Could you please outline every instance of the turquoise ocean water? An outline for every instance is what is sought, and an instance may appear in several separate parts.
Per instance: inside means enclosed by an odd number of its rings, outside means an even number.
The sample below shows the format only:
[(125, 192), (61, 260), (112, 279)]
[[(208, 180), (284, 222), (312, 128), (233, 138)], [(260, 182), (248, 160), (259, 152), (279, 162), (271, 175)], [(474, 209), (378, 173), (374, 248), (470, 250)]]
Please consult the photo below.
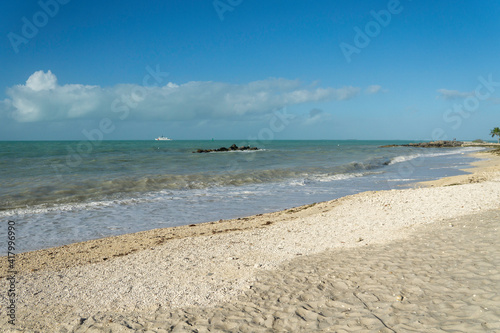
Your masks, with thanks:
[[(462, 173), (458, 170), (474, 160), (463, 155), (477, 148), (429, 149), (406, 147), (380, 148), (381, 145), (406, 143), (410, 141), (268, 141), (253, 143), (242, 141), (152, 141), (112, 141), (92, 142), (86, 141), (0, 142), (0, 221), (16, 220), (18, 252), (66, 244), (73, 242), (157, 228), (204, 222), (278, 210), (319, 201), (329, 200), (367, 190), (383, 190), (408, 186), (417, 181), (427, 180)], [(222, 152), (203, 154), (191, 153), (199, 148), (228, 147), (233, 144), (258, 146), (262, 150), (239, 152)], [(0, 237), (5, 237), (6, 228), (1, 228)]]

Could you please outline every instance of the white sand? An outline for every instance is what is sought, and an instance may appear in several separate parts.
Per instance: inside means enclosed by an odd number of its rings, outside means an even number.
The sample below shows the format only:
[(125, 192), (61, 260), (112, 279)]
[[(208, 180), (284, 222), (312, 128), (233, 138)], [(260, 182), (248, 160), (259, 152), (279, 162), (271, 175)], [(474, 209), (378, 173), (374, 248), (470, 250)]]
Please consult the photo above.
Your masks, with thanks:
[[(472, 237), (472, 242), (441, 247), (428, 245), (434, 239), (443, 242), (435, 232), (443, 233), (442, 221), (484, 214), (490, 221), (500, 206), (500, 180), (497, 159), (484, 182), (444, 187), (433, 187), (363, 193), (316, 205), (309, 208), (262, 215), (254, 218), (261, 222), (260, 226), (242, 230), (172, 239), (154, 247), (88, 264), (38, 267), (36, 272), (25, 268), (15, 277), (19, 292), (17, 299), (17, 329), (49, 331), (62, 330), (127, 331), (126, 327), (160, 332), (169, 331), (176, 325), (189, 326), (186, 313), (193, 315), (199, 332), (210, 327), (228, 331), (243, 330), (246, 324), (249, 331), (270, 329), (287, 330), (287, 325), (304, 329), (325, 329), (353, 331), (376, 327), (392, 332), (386, 325), (402, 325), (395, 317), (401, 312), (415, 312), (421, 316), (422, 328), (444, 327), (445, 318), (428, 319), (437, 308), (444, 315), (453, 316), (457, 302), (462, 302), (471, 307), (471, 316), (480, 316), (479, 308), (473, 306), (473, 300), (452, 300), (442, 306), (434, 303), (427, 290), (425, 300), (415, 297), (410, 305), (402, 301), (399, 309), (387, 306), (385, 296), (396, 301), (398, 297), (409, 298), (404, 295), (394, 295), (394, 281), (384, 278), (393, 262), (395, 271), (414, 270), (423, 272), (406, 286), (408, 293), (424, 288), (426, 284), (452, 269), (453, 263), (427, 264), (424, 256), (408, 261), (403, 257), (408, 250), (410, 255), (421, 247), (431, 259), (441, 255), (438, 251), (450, 251), (449, 256), (456, 261), (463, 258), (470, 264), (475, 250), (474, 240), (482, 235), (468, 235), (457, 231), (457, 237)], [(102, 246), (131, 248), (143, 238), (156, 233), (152, 231), (129, 236), (126, 243), (120, 244), (120, 238), (111, 238)], [(483, 264), (479, 273), (487, 283), (498, 283), (498, 265)], [(345, 274), (338, 283), (329, 276), (331, 297), (321, 293), (322, 268), (326, 275)], [(353, 308), (353, 301), (363, 305), (365, 310), (355, 314), (348, 309), (349, 318), (338, 317), (340, 307)], [(0, 329), (11, 328), (4, 313), (6, 295), (2, 292)], [(467, 279), (472, 272), (458, 269), (451, 278)], [(486, 331), (494, 328), (490, 322), (500, 319), (496, 312), (488, 316)], [(500, 307), (500, 298), (489, 288), (489, 300)], [(377, 304), (385, 306), (378, 316), (366, 309)], [(66, 248), (50, 249), (57, 255), (72, 252)], [(300, 299), (300, 291), (314, 289), (309, 296)], [(362, 286), (348, 282), (359, 274)], [(7, 281), (4, 277), (0, 281), (0, 290), (7, 290)], [(436, 295), (443, 293), (442, 282), (435, 289)], [(485, 230), (494, 233), (496, 226), (490, 223)], [(367, 290), (378, 289), (375, 299)], [(296, 283), (285, 279), (289, 272)], [(383, 256), (393, 249), (399, 254)], [(235, 220), (230, 223), (245, 224), (245, 220)], [(341, 255), (345, 260), (327, 260)], [(283, 311), (282, 322), (275, 314)], [(259, 302), (252, 300), (254, 290)], [(415, 236), (423, 234), (423, 238), (416, 241)], [(68, 248), (81, 248), (82, 243)], [(488, 241), (483, 241), (483, 247), (487, 249)], [(36, 253), (30, 260), (37, 262)], [(446, 298), (454, 288), (448, 289)], [(484, 228), (479, 222), (476, 228)], [(248, 304), (247, 312), (242, 304)]]

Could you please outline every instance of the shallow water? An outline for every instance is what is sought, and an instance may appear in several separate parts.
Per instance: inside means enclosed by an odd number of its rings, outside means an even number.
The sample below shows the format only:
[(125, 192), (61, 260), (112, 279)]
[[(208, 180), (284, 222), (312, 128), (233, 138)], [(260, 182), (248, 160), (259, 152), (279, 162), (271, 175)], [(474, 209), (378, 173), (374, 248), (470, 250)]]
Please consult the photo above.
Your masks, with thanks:
[[(477, 148), (427, 149), (408, 147), (378, 148), (382, 145), (406, 142), (349, 140), (351, 141), (272, 141), (256, 143), (225, 141), (104, 141), (98, 145), (88, 142), (52, 141), (48, 142), (0, 142), (0, 217), (2, 221), (15, 220), (17, 228), (17, 252), (32, 250), (125, 233), (236, 217), (278, 210), (314, 202), (329, 200), (367, 190), (381, 190), (407, 186), (415, 182), (459, 174), (474, 159), (463, 156)], [(191, 153), (197, 149), (228, 147), (232, 144), (258, 146), (262, 150), (241, 152)], [(6, 237), (6, 227), (0, 230), (0, 237)]]

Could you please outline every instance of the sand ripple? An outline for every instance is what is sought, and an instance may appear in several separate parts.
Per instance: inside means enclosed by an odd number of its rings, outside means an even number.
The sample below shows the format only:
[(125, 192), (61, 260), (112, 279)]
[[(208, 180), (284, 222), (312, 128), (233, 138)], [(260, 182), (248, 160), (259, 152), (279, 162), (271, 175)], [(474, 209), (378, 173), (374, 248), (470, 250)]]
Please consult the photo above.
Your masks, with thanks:
[(500, 332), (500, 234), (500, 211), (496, 210), (425, 226), (410, 238), (383, 245), (372, 245), (349, 249), (326, 251), (318, 254), (299, 257), (274, 270), (261, 272), (249, 290), (235, 300), (213, 307), (159, 308), (153, 313), (131, 313), (127, 315), (109, 312), (84, 319), (74, 327), (76, 332), (132, 332), (136, 330), (154, 332), (261, 332), (284, 331), (364, 332)]

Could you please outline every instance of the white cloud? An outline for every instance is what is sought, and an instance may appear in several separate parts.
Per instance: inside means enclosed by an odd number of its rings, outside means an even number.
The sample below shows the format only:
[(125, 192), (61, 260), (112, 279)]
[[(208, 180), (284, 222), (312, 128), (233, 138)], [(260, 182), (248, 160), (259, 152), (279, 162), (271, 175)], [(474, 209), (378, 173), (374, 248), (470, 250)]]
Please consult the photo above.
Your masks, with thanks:
[(438, 90), (437, 90), (440, 95), (436, 97), (447, 100), (462, 99), (475, 95), (474, 94), (473, 92), (461, 92), (456, 90), (440, 89)]
[(55, 89), (57, 85), (57, 79), (55, 75), (49, 70), (46, 74), (42, 71), (38, 71), (31, 75), (26, 82), (26, 87), (27, 87), (35, 91)]
[(380, 91), (382, 87), (379, 85), (373, 85), (369, 86), (369, 87), (365, 89), (365, 92), (368, 94), (374, 94)]
[(380, 92), (385, 92), (389, 91), (387, 89), (383, 89), (382, 86), (378, 85), (371, 85), (365, 89), (365, 93), (368, 94), (376, 94)]
[(3, 99), (5, 100), (0, 100), (0, 114), (6, 113), (7, 112), (11, 109), (12, 105), (12, 104), (11, 100), (7, 99)]
[[(7, 94), (10, 98), (10, 102), (12, 106), (11, 117), (18, 121), (23, 122), (46, 120), (55, 120), (81, 118), (96, 113), (100, 110), (105, 107), (109, 108), (111, 97), (98, 87), (94, 86), (74, 85), (57, 86), (47, 89), (34, 90), (29, 86), (20, 85), (7, 89)], [(40, 81), (34, 84), (37, 89), (44, 87), (50, 87), (49, 82), (44, 82)]]
[(242, 84), (232, 84), (212, 81), (177, 84), (171, 82), (161, 87), (147, 87), (131, 84), (122, 84), (111, 87), (104, 87), (76, 84), (58, 85), (56, 76), (51, 72), (37, 71), (28, 78), (25, 85), (17, 85), (7, 89), (8, 99), (0, 104), (0, 111), (8, 112), (12, 118), (20, 122), (30, 122), (48, 120), (52, 121), (98, 117), (116, 117), (126, 115), (128, 119), (143, 120), (172, 120), (241, 118), (267, 113), (278, 108), (304, 103), (334, 100), (348, 100), (359, 94), (360, 89), (355, 87), (329, 88), (318, 88), (301, 84), (299, 80), (290, 80), (279, 78), (274, 78)]

